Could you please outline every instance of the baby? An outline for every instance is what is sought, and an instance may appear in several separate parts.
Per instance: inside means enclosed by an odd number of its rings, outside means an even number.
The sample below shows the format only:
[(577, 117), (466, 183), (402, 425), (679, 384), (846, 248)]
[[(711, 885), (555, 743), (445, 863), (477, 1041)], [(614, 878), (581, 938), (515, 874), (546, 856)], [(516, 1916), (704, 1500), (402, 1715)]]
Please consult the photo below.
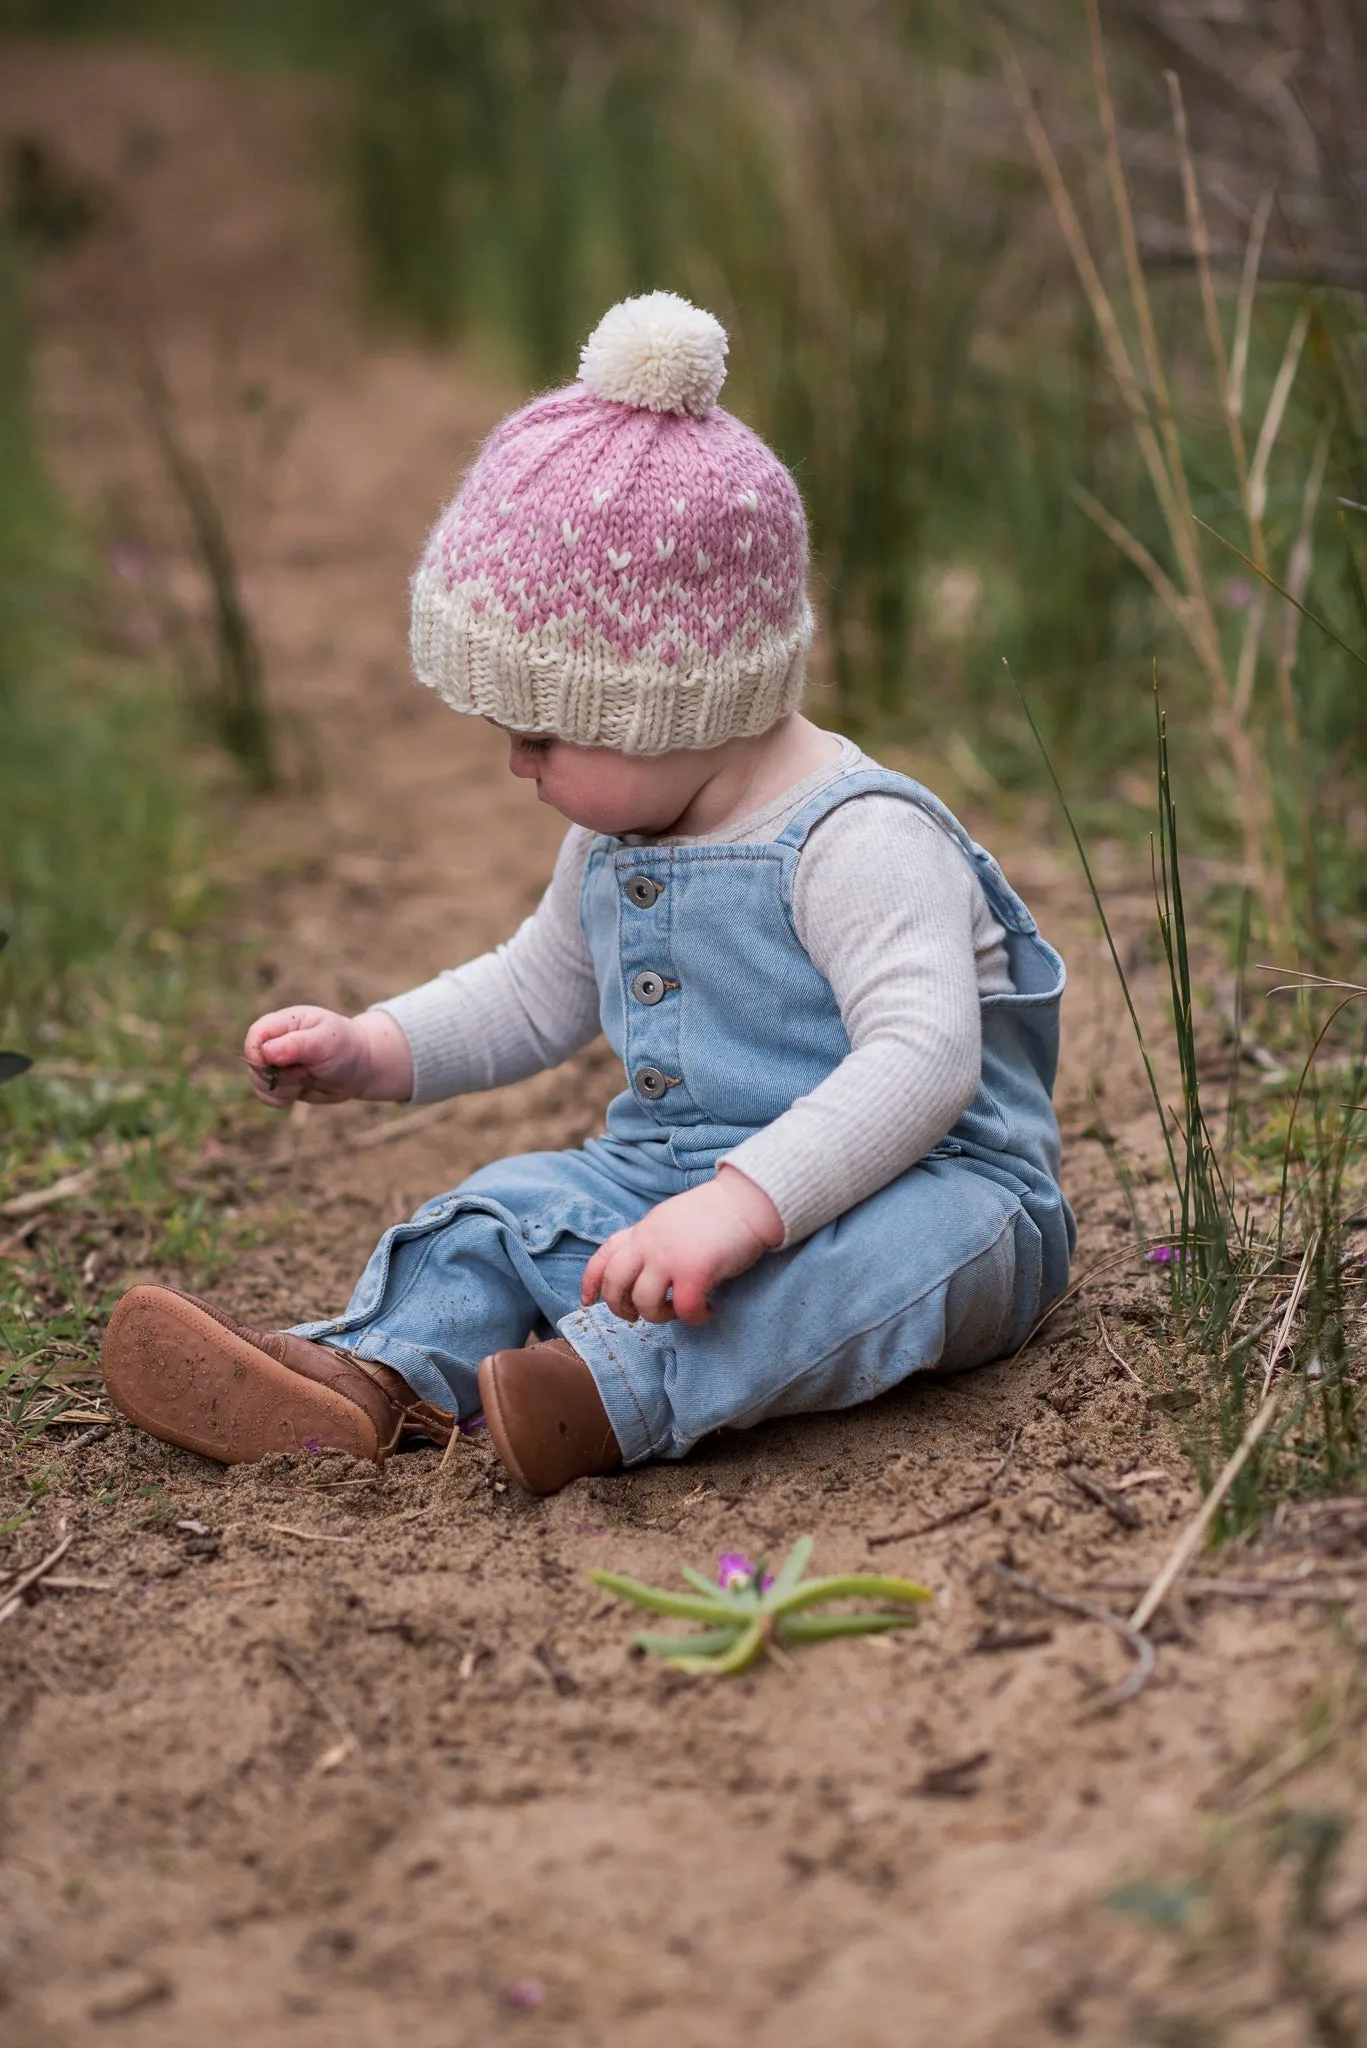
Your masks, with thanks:
[(1059, 1137), (1051, 1104), (1064, 967), (996, 866), (931, 793), (800, 714), (811, 632), (805, 517), (793, 477), (763, 442), (718, 405), (727, 342), (714, 318), (660, 291), (612, 309), (583, 349), (578, 382), (535, 400), (495, 431), (435, 529), (413, 583), (412, 646), (417, 675), (455, 710), (484, 716), (508, 733), (510, 770), (571, 823), (542, 903), (505, 946), (353, 1018), (302, 1005), (254, 1022), (244, 1046), (261, 1102), (436, 1101), (550, 1069), (603, 1031), (627, 1072), (602, 1134), (575, 1151), (521, 1155), (492, 1164), (384, 1234), (342, 1317), (261, 1334), (188, 1294), (144, 1285), (125, 1295), (110, 1322), (103, 1363), (115, 1406), (151, 1433), (227, 1463), (303, 1447), (382, 1459), (408, 1434), (442, 1441), (481, 1409), (507, 1473), (532, 1494), (654, 1458), (680, 1459), (709, 1431), (869, 1400), (926, 1367), (970, 1367), (1012, 1351), (1067, 1282), (1075, 1225), (1058, 1183)]

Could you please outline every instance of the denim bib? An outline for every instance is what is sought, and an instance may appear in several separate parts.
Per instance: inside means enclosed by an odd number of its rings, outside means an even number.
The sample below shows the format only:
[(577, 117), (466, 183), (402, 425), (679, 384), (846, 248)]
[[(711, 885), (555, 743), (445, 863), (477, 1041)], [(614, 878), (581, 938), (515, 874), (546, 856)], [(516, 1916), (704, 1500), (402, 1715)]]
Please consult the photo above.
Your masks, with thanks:
[[(574, 1151), (523, 1154), (493, 1162), (383, 1235), (342, 1318), (299, 1325), (297, 1332), (399, 1370), (419, 1394), (468, 1418), (478, 1408), (477, 1363), (490, 1352), (556, 1329), (576, 1346), (593, 1372), (626, 1462), (683, 1455), (712, 1429), (867, 1401), (927, 1368), (977, 1366), (1017, 1348), (1041, 1310), (1065, 1289), (1076, 1227), (1058, 1184), (1059, 1134), (1051, 1103), (1065, 968), (991, 858), (927, 789), (889, 770), (846, 773), (811, 798), (773, 843), (633, 846), (602, 836), (589, 849), (579, 910), (599, 989), (604, 1033), (626, 1067), (627, 1085), (608, 1108), (606, 1133)], [(621, 1322), (602, 1304), (579, 1306), (579, 1281), (596, 1246), (662, 1201), (710, 1178), (723, 1157), (829, 1075), (851, 1050), (833, 992), (799, 943), (791, 910), (795, 868), (808, 835), (837, 805), (875, 791), (918, 805), (972, 865), (1005, 936), (1012, 992), (982, 997), (982, 1084), (950, 1134), (911, 1169), (797, 1245), (771, 1254), (714, 1292), (714, 1320), (702, 1327)]]

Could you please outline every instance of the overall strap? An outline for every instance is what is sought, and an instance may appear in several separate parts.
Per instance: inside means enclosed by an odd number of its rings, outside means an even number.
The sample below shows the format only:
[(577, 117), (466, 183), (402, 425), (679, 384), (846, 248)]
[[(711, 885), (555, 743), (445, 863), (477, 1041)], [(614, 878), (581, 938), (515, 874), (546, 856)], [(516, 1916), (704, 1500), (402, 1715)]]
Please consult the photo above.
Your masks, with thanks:
[(977, 875), (995, 917), (1008, 930), (1032, 935), (1037, 928), (1030, 912), (1006, 880), (995, 858), (970, 837), (958, 819), (935, 794), (913, 779), (892, 770), (879, 767), (856, 770), (829, 783), (807, 802), (778, 836), (776, 843), (799, 852), (815, 825), (850, 799), (869, 794), (886, 794), (912, 803), (954, 841)]

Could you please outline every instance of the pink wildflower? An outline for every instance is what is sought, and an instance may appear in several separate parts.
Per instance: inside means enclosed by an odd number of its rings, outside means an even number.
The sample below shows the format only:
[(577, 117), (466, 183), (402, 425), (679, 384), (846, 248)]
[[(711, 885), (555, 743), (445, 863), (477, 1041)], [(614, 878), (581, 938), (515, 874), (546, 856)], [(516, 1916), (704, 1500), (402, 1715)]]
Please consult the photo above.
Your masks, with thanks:
[[(755, 1578), (757, 1567), (742, 1553), (724, 1553), (719, 1556), (718, 1586), (725, 1591), (739, 1590), (750, 1584)], [(761, 1591), (766, 1590), (773, 1585), (773, 1576), (765, 1573), (761, 1580)]]

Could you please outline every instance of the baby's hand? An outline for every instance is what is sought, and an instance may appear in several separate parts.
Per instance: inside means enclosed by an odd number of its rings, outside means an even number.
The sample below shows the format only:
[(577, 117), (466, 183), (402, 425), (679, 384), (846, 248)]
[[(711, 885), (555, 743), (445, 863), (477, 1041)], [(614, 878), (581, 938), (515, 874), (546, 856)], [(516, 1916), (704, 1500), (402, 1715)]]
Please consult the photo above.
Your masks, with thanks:
[(384, 1012), (368, 1012), (354, 1019), (314, 1006), (304, 1005), (262, 1016), (248, 1029), (243, 1053), (251, 1068), (253, 1090), (258, 1100), (275, 1108), (299, 1102), (337, 1102), (353, 1099), (405, 1101), (412, 1095), (412, 1055), (400, 1026)]
[(676, 1318), (696, 1326), (711, 1320), (710, 1290), (721, 1281), (742, 1273), (783, 1240), (783, 1224), (771, 1199), (739, 1170), (723, 1165), (714, 1180), (660, 1203), (636, 1225), (613, 1234), (596, 1252), (584, 1272), (580, 1300), (586, 1308), (601, 1297), (617, 1317), (663, 1323)]

